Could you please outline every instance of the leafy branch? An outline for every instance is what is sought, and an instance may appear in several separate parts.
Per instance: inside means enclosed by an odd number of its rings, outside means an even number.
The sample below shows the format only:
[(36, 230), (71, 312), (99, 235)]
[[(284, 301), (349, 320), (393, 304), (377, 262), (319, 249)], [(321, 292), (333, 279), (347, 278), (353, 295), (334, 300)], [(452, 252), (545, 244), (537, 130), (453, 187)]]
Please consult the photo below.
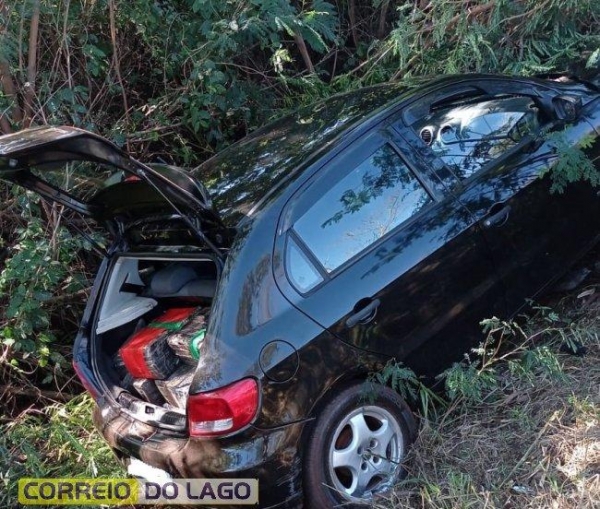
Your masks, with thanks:
[(587, 181), (593, 186), (598, 186), (600, 183), (600, 172), (596, 167), (593, 160), (589, 158), (585, 151), (592, 148), (597, 137), (591, 135), (587, 135), (582, 138), (575, 144), (570, 141), (567, 135), (567, 127), (560, 131), (549, 132), (545, 136), (546, 141), (556, 155), (556, 160), (543, 171), (540, 176), (550, 174), (552, 181), (551, 192), (563, 194), (568, 184), (579, 181)]

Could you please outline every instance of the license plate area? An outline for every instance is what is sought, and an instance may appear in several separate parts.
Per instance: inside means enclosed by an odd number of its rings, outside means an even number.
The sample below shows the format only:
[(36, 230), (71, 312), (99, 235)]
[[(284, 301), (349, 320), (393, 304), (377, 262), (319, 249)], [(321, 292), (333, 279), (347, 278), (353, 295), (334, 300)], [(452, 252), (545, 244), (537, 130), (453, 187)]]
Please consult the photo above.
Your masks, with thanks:
[(149, 481), (161, 481), (165, 482), (174, 478), (166, 471), (150, 465), (136, 458), (130, 458), (127, 467), (127, 472), (129, 475)]

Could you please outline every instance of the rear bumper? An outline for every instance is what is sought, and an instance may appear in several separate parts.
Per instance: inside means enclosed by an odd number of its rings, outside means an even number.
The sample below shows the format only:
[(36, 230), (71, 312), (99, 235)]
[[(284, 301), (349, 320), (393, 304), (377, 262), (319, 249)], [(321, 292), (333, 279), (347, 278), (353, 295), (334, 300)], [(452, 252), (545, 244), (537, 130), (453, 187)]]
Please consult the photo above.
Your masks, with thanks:
[(232, 478), (256, 478), (259, 482), (259, 508), (297, 508), (302, 506), (301, 461), (297, 446), (304, 424), (297, 423), (270, 430), (251, 429), (233, 437), (218, 439), (192, 439), (161, 430), (136, 420), (111, 406), (96, 406), (93, 417), (94, 424), (122, 462), (126, 463), (129, 457), (135, 457), (152, 466), (166, 471), (174, 477), (191, 478), (227, 477)]

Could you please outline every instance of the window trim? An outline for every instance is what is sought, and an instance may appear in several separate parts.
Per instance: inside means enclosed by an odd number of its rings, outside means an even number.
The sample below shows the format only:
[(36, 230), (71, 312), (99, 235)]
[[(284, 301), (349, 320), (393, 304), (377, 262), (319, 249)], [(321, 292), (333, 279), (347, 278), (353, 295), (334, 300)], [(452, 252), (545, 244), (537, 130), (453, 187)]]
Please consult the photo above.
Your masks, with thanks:
[[(285, 276), (287, 280), (293, 289), (303, 296), (309, 295), (314, 291), (319, 288), (330, 279), (329, 275), (324, 269), (312, 252), (296, 232), (290, 229), (286, 235), (283, 248), (284, 250), (284, 261), (283, 265)], [(294, 281), (290, 274), (289, 251), (290, 242), (294, 242), (296, 246), (306, 258), (316, 271), (321, 277), (321, 281), (304, 292), (294, 284)]]
[[(309, 295), (337, 276), (366, 255), (379, 247), (402, 229), (410, 225), (435, 206), (443, 199), (428, 180), (427, 173), (406, 158), (397, 143), (396, 133), (383, 131), (369, 133), (350, 146), (345, 148), (332, 159), (320, 167), (310, 179), (301, 186), (290, 200), (281, 215), (288, 216), (284, 249), (284, 271), (288, 282), (295, 291), (304, 297)], [(343, 157), (348, 157), (356, 151), (366, 156), (361, 161), (366, 159), (386, 144), (390, 146), (425, 192), (430, 199), (419, 211), (403, 221), (375, 241), (352, 256), (329, 273), (294, 228), (295, 223), (322, 197), (323, 182), (319, 182), (327, 171), (331, 171), (332, 166), (343, 161)], [(287, 255), (287, 243), (290, 236), (324, 278), (321, 282), (306, 292), (299, 291), (293, 283), (287, 271), (288, 264)], [(307, 203), (302, 208), (300, 214), (293, 210), (303, 196)], [(346, 176), (358, 166), (353, 164), (338, 180)], [(307, 195), (306, 193), (311, 186), (315, 186)], [(368, 147), (374, 148), (369, 152)]]

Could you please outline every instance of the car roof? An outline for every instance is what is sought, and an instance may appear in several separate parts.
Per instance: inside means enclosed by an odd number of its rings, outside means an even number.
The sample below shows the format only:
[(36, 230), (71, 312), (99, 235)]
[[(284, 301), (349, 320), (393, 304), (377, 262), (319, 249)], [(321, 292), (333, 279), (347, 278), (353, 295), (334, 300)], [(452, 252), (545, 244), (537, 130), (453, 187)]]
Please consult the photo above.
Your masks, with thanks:
[(371, 116), (381, 107), (400, 97), (407, 88), (396, 84), (383, 84), (333, 96), (316, 104), (305, 106), (261, 128), (222, 151), (192, 171), (193, 176), (202, 181), (208, 189), (216, 209), (227, 225), (233, 226), (246, 216), (266, 194), (292, 175), (309, 157), (328, 145), (340, 135), (359, 122)]
[[(421, 77), (412, 81), (409, 86), (396, 83), (387, 83), (333, 96), (315, 104), (305, 106), (259, 129), (232, 145), (191, 171), (193, 175), (207, 187), (217, 212), (227, 226), (234, 227), (244, 218), (256, 212), (266, 200), (265, 195), (270, 194), (292, 176), (302, 174), (299, 170), (308, 165), (310, 160), (342, 135), (361, 123), (376, 116), (379, 111), (391, 108), (414, 93), (419, 95), (452, 83), (475, 84), (482, 81), (490, 80), (510, 86), (518, 83), (522, 86), (534, 82), (548, 88), (557, 89), (568, 86), (553, 78), (549, 80), (489, 74), (468, 74), (437, 77)], [(581, 90), (589, 87), (573, 77), (569, 88), (576, 82)]]

